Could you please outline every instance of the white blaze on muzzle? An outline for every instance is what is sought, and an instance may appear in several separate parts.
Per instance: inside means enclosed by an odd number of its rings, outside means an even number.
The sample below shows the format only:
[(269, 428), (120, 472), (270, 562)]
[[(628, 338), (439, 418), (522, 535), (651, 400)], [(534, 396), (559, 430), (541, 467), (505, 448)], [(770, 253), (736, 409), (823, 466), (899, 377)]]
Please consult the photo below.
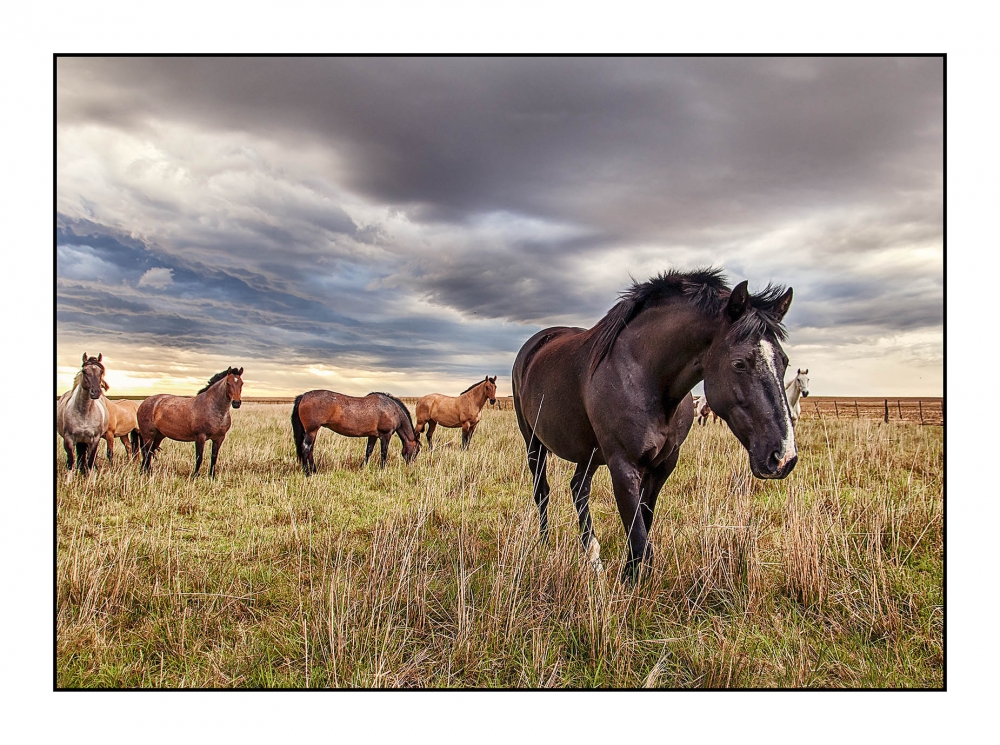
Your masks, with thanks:
[(781, 392), (780, 399), (783, 405), (780, 406), (784, 423), (784, 434), (781, 444), (782, 455), (779, 461), (779, 469), (784, 467), (797, 453), (794, 438), (794, 430), (791, 422), (787, 400), (784, 394), (784, 387), (778, 377), (775, 361), (775, 351), (773, 345), (765, 339), (761, 339), (760, 346), (762, 357), (774, 380), (777, 389)]

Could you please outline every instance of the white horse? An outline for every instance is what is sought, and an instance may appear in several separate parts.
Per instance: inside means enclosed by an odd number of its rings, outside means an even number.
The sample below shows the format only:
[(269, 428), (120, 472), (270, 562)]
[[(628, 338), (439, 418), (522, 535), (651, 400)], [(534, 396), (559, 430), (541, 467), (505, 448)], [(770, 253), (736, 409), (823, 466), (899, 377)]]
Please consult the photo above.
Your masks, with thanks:
[(84, 352), (82, 368), (75, 377), (72, 388), (61, 396), (57, 404), (56, 417), (57, 429), (67, 455), (67, 479), (72, 479), (74, 463), (74, 449), (76, 454), (76, 468), (84, 474), (94, 466), (99, 442), (103, 439), (109, 427), (110, 419), (106, 400), (102, 391), (107, 388), (104, 378), (105, 369), (101, 362), (102, 356), (88, 357)]
[(701, 425), (708, 424), (709, 416), (713, 416), (713, 421), (718, 421), (718, 416), (709, 406), (706, 396), (704, 394), (695, 400), (695, 415), (697, 418), (697, 423)]
[(791, 418), (793, 426), (797, 423), (801, 412), (800, 397), (809, 397), (809, 386), (808, 369), (798, 369), (796, 376), (785, 387), (786, 395), (791, 412)]

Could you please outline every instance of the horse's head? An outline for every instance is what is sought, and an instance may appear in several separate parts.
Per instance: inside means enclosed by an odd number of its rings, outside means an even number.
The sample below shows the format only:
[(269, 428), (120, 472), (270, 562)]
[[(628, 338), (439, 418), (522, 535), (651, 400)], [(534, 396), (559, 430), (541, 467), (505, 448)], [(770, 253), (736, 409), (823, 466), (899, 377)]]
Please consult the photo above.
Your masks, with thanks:
[(780, 323), (791, 303), (792, 292), (790, 288), (778, 297), (779, 289), (769, 289), (757, 296), (750, 297), (745, 280), (733, 290), (723, 311), (725, 330), (717, 335), (702, 361), (706, 397), (712, 410), (726, 422), (748, 452), (751, 471), (757, 478), (785, 478), (792, 470), (797, 460), (792, 423), (783, 383), (788, 360), (779, 343)]
[(225, 383), (227, 397), (231, 400), (232, 408), (237, 409), (241, 407), (241, 394), (243, 382), (241, 377), (243, 373), (243, 367), (237, 368), (230, 367), (227, 372)]
[(804, 397), (809, 397), (809, 386), (808, 369), (803, 370), (798, 368), (795, 381), (797, 383), (800, 393)]
[(82, 370), (81, 385), (92, 400), (96, 400), (100, 398), (104, 390), (108, 389), (109, 387), (104, 380), (105, 369), (102, 363), (102, 353), (95, 357), (89, 357), (85, 351), (82, 360)]
[(403, 445), (402, 454), (404, 461), (408, 464), (415, 460), (421, 449), (419, 435), (417, 435), (414, 440), (407, 442), (404, 438)]
[(491, 378), (488, 375), (485, 380), (486, 390), (490, 405), (496, 405), (496, 375)]

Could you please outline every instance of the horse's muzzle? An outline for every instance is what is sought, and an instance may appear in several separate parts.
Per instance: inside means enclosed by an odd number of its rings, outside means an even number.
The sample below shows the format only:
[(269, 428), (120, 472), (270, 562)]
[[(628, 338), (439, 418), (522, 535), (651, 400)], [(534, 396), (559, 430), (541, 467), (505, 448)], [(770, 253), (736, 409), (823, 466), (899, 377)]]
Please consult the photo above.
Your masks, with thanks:
[(490, 406), (491, 405), (496, 405), (496, 400), (494, 397), (493, 399), (489, 399)]
[(808, 397), (809, 396), (809, 392), (807, 391), (803, 391), (801, 395), (804, 397)]
[(90, 391), (89, 395), (90, 399), (94, 400), (98, 400), (101, 396), (101, 392), (100, 391), (94, 392), (95, 391)]
[(236, 409), (240, 408), (241, 404), (241, 400), (234, 400), (230, 403), (232, 404), (232, 408)]

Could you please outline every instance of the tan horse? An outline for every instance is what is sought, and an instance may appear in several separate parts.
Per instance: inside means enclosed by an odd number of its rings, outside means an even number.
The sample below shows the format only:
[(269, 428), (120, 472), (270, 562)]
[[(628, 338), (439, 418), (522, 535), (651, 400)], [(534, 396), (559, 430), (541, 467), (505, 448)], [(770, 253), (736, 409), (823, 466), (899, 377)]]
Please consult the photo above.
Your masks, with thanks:
[(231, 426), (230, 408), (239, 408), (241, 404), (242, 379), (243, 369), (230, 367), (211, 378), (195, 397), (183, 397), (166, 394), (160, 394), (149, 397), (140, 404), (137, 414), (143, 458), (141, 469), (146, 472), (150, 472), (153, 454), (157, 451), (163, 439), (167, 438), (178, 441), (195, 443), (195, 467), (192, 477), (196, 477), (201, 467), (205, 442), (210, 439), (213, 444), (211, 457), (210, 476), (214, 479), (217, 459), (222, 445)]
[[(124, 400), (108, 400), (107, 404), (110, 421), (108, 429), (104, 435), (107, 445), (107, 455), (109, 462), (112, 461), (114, 439), (119, 437), (129, 457), (133, 457), (138, 454), (139, 446), (139, 433), (137, 419), (137, 411), (141, 402), (132, 400), (122, 399)], [(129, 441), (131, 437), (131, 445)]]
[(416, 432), (418, 436), (423, 432), (424, 425), (429, 424), (426, 434), (428, 446), (432, 448), (432, 437), (437, 425), (450, 428), (462, 427), (462, 450), (468, 449), (473, 434), (481, 418), (481, 411), (488, 400), (493, 405), (496, 401), (496, 376), (491, 378), (487, 376), (484, 380), (472, 385), (455, 398), (441, 394), (430, 394), (422, 397), (418, 400), (416, 408), (417, 420)]

